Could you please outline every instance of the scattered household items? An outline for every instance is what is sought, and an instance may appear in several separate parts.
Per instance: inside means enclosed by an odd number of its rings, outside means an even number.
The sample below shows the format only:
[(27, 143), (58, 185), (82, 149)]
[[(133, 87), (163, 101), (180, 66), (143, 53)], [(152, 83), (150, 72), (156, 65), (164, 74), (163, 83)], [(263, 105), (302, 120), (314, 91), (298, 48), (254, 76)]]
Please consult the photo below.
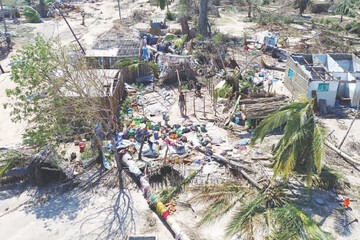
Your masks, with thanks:
[(82, 140), (79, 144), (79, 146), (80, 152), (84, 152), (84, 151), (86, 147), (86, 139), (82, 139)]
[(262, 31), (264, 32), (260, 32), (256, 33), (255, 38), (257, 44), (257, 48), (260, 49), (264, 46), (265, 46), (265, 49), (269, 44), (269, 46), (276, 47), (277, 43), (277, 36), (272, 33), (268, 31)]

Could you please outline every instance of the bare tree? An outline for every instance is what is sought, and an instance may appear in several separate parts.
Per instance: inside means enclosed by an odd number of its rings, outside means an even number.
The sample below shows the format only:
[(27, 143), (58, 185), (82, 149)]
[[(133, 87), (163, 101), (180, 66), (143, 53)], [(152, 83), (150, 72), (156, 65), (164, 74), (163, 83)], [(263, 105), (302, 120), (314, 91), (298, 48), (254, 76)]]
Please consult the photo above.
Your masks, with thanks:
[(208, 0), (200, 0), (200, 6), (199, 23), (199, 33), (205, 37), (209, 37), (208, 24)]
[(118, 2), (118, 6), (119, 18), (121, 21), (121, 11), (120, 0), (116, 1)]

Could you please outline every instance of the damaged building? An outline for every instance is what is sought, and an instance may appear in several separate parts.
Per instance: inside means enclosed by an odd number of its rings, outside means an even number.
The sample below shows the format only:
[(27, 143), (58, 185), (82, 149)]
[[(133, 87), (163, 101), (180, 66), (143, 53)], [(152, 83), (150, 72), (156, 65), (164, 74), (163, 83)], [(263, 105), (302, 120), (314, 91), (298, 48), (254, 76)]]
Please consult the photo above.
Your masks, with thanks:
[(360, 59), (353, 54), (297, 54), (293, 54), (287, 61), (286, 73), (284, 81), (287, 88), (296, 97), (305, 96), (309, 99), (316, 96), (318, 103), (323, 106), (332, 107), (341, 105), (346, 106), (357, 107), (360, 99)]
[(123, 32), (118, 29), (114, 28), (103, 34), (98, 37), (92, 49), (86, 50), (86, 58), (90, 65), (94, 68), (106, 69), (110, 69), (119, 68), (115, 64), (118, 60), (122, 59), (131, 58), (136, 58), (140, 59), (141, 49), (141, 42), (139, 38), (134, 34), (127, 32)]

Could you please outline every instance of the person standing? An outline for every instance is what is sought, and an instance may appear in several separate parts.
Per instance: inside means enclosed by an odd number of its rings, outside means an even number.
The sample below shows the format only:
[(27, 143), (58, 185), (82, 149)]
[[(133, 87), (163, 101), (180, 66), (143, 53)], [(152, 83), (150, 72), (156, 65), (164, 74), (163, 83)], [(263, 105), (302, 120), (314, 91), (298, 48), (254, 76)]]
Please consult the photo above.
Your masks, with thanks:
[(82, 20), (82, 21), (81, 25), (85, 26), (85, 14), (84, 10), (79, 11), (81, 12)]
[(10, 34), (5, 33), (6, 35), (6, 40), (7, 46), (10, 52), (11, 48), (12, 50), (11, 41)]
[(181, 116), (184, 116), (185, 114), (185, 110), (184, 112), (185, 106), (185, 97), (182, 91), (180, 91), (179, 100), (179, 105)]

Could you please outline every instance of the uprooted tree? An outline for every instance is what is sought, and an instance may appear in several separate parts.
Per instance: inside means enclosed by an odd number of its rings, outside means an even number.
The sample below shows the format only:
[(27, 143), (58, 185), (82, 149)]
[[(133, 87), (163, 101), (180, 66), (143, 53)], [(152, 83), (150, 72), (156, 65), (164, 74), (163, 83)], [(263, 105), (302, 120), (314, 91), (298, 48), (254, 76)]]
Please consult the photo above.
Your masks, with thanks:
[[(42, 37), (37, 36), (34, 44), (26, 45), (12, 57), (11, 74), (11, 79), (15, 84), (15, 88), (5, 90), (10, 101), (3, 106), (11, 109), (12, 121), (17, 122), (23, 121), (28, 122), (29, 126), (23, 135), (24, 143), (33, 145), (57, 147), (62, 143), (73, 139), (74, 135), (77, 134), (94, 139), (94, 149), (102, 150), (101, 139), (112, 136), (116, 132), (118, 105), (122, 98), (122, 94), (110, 94), (114, 87), (120, 86), (121, 79), (110, 79), (105, 77), (105, 73), (101, 70), (88, 69), (85, 57), (72, 46), (64, 47), (53, 41), (45, 41)], [(95, 134), (101, 132), (101, 135)]]
[(275, 129), (284, 126), (284, 134), (277, 144), (274, 149), (274, 173), (275, 178), (280, 172), (284, 177), (288, 178), (292, 172), (297, 171), (306, 175), (306, 182), (309, 186), (315, 173), (320, 174), (322, 166), (322, 160), (325, 150), (325, 144), (326, 134), (325, 129), (320, 126), (316, 121), (314, 110), (315, 99), (301, 102), (295, 102), (289, 105), (282, 107), (278, 111), (271, 114), (260, 123), (255, 129), (251, 141), (251, 145), (255, 144), (257, 140), (263, 141), (266, 135)]

